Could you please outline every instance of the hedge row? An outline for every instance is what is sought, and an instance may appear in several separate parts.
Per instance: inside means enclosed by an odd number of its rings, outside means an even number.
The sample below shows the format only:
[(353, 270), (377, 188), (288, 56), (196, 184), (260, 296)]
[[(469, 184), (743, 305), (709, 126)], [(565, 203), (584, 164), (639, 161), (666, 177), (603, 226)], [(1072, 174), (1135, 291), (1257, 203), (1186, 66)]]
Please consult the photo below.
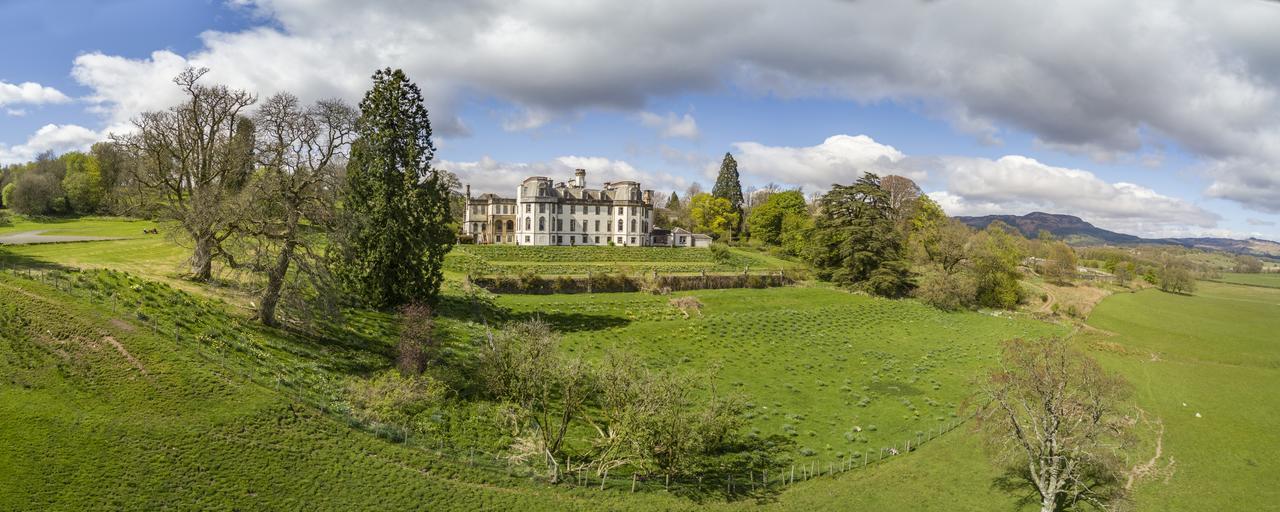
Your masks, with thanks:
[(739, 288), (763, 288), (787, 286), (796, 283), (798, 276), (790, 271), (766, 274), (700, 275), (661, 275), (652, 277), (634, 276), (619, 274), (594, 274), (587, 277), (576, 277), (564, 276), (549, 278), (536, 274), (526, 274), (516, 277), (482, 277), (472, 278), (472, 283), (493, 293), (534, 294), (630, 292), (645, 291), (653, 293), (665, 293), (674, 291)]

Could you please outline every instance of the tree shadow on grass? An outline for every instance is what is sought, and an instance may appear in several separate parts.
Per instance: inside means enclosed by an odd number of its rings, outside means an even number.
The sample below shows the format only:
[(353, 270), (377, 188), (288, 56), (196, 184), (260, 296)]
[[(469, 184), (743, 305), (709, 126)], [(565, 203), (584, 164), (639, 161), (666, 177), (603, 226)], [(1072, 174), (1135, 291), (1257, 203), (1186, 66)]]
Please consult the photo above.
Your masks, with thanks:
[(1024, 468), (1009, 466), (1004, 468), (1004, 473), (992, 480), (991, 489), (999, 491), (1004, 494), (1014, 497), (1015, 501), (1012, 510), (1023, 510), (1034, 505), (1040, 504), (1041, 498), (1035, 487), (1034, 483), (1029, 479)]
[(0, 245), (0, 271), (16, 271), (14, 272), (37, 271), (77, 271), (80, 269), (71, 267), (50, 261), (17, 254), (7, 251)]
[(623, 327), (630, 324), (631, 320), (622, 316), (593, 313), (594, 314), (559, 311), (552, 312), (534, 311), (515, 311), (482, 298), (451, 295), (442, 295), (436, 310), (437, 315), (452, 319), (490, 326), (496, 328), (505, 323), (532, 320), (539, 320), (547, 323), (556, 331), (564, 333), (592, 331)]

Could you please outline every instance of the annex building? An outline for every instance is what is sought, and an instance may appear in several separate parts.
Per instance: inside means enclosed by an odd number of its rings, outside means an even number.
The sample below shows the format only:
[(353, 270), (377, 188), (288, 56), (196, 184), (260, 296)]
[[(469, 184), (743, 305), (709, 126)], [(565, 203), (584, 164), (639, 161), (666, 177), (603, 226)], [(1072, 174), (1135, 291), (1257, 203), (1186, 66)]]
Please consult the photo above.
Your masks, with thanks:
[(517, 187), (514, 199), (486, 193), (472, 198), (468, 186), (463, 236), (479, 244), (548, 245), (566, 245), (670, 246), (705, 247), (712, 241), (708, 235), (694, 234), (679, 228), (672, 230), (658, 229), (654, 224), (653, 190), (641, 190), (640, 184), (634, 181), (606, 182), (600, 189), (586, 188), (586, 170), (578, 168), (570, 181), (557, 183), (546, 177), (536, 176), (527, 178)]

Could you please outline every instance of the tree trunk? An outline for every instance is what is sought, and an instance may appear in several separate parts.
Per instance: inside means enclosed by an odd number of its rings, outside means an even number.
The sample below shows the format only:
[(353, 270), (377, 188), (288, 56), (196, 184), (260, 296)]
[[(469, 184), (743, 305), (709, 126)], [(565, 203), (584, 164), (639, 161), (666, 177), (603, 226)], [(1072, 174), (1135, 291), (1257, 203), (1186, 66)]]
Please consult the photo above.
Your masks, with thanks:
[(269, 326), (276, 326), (275, 312), (295, 247), (295, 242), (289, 239), (284, 245), (273, 268), (268, 272), (268, 283), (262, 297), (259, 312), (259, 318), (262, 323)]
[(208, 282), (211, 278), (211, 271), (215, 242), (213, 235), (201, 233), (194, 236), (195, 246), (191, 259), (191, 265), (192, 279), (199, 282)]

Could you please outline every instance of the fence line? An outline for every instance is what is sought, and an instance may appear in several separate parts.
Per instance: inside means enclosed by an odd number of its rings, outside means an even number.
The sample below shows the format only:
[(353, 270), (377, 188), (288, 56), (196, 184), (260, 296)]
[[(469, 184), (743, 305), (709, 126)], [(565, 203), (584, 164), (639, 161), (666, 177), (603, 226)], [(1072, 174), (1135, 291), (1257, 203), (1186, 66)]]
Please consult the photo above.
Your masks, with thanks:
[[(271, 388), (338, 418), (347, 424), (382, 438), (426, 451), (447, 462), (470, 468), (485, 470), (497, 476), (514, 479), (547, 480), (554, 474), (559, 485), (614, 492), (671, 492), (681, 494), (718, 494), (730, 499), (779, 490), (794, 484), (825, 477), (835, 477), (851, 471), (863, 470), (907, 454), (963, 425), (968, 418), (956, 418), (890, 445), (831, 460), (804, 460), (762, 469), (731, 470), (699, 475), (666, 476), (621, 470), (611, 474), (608, 470), (602, 474), (581, 466), (569, 471), (560, 470), (558, 462), (552, 471), (534, 464), (516, 462), (500, 453), (491, 453), (471, 447), (450, 446), (442, 439), (418, 439), (403, 427), (369, 423), (312, 397), (281, 389), (281, 381), (233, 364), (215, 349), (213, 354), (206, 350), (195, 351), (203, 359), (251, 382)], [(76, 297), (78, 288), (65, 274), (82, 272), (77, 268), (64, 271), (13, 267), (0, 260), (0, 272), (43, 283)], [(133, 308), (134, 315), (160, 339), (171, 339), (177, 344), (209, 337), (188, 333), (175, 320), (172, 327), (162, 327), (153, 316), (145, 315), (140, 308)], [(116, 314), (128, 312), (116, 298), (113, 292), (109, 297), (111, 310)], [(80, 294), (85, 298), (98, 299), (91, 294)]]

